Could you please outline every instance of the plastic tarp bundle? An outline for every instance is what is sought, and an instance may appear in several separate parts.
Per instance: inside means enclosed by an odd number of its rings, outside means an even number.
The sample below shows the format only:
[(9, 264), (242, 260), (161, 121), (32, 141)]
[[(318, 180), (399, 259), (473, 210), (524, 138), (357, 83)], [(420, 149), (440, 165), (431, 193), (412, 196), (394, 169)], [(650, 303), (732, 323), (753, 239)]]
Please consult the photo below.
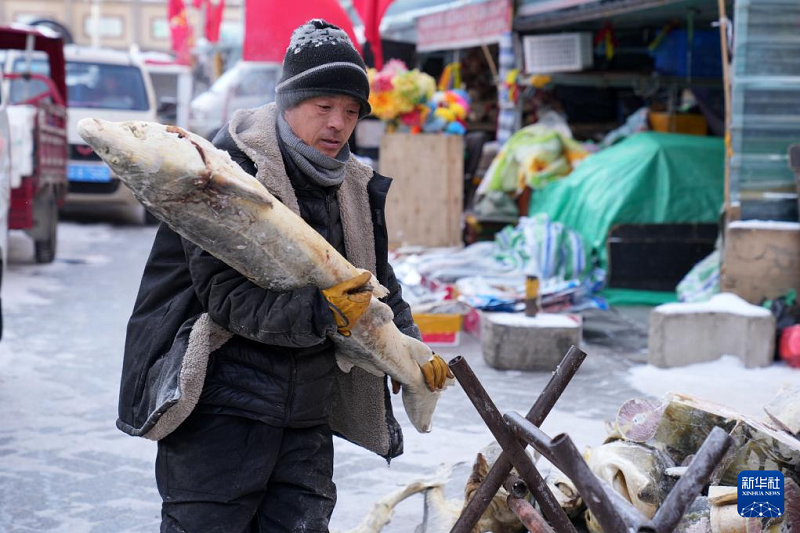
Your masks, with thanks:
[(504, 265), (527, 274), (537, 275), (541, 280), (566, 280), (583, 278), (587, 269), (586, 252), (580, 235), (558, 222), (551, 221), (547, 215), (541, 213), (530, 217), (522, 217), (516, 227), (508, 226), (495, 236), (495, 259)]
[(558, 129), (540, 124), (534, 124), (518, 131), (509, 139), (495, 158), (486, 173), (479, 192), (498, 191), (512, 192), (522, 190), (525, 185), (537, 190), (554, 181), (562, 178), (572, 172), (574, 163), (583, 159), (589, 155), (580, 144)]
[(410, 255), (393, 261), (394, 272), (403, 285), (406, 298), (414, 308), (447, 296), (441, 286), (453, 284), (460, 300), (475, 308), (494, 311), (518, 311), (524, 308), (525, 278), (529, 273), (539, 276), (541, 283), (542, 306), (550, 310), (574, 309), (581, 306), (597, 307), (601, 304), (591, 299), (591, 295), (596, 289), (596, 280), (590, 276), (585, 249), (580, 234), (552, 221), (544, 213), (533, 217), (523, 217), (517, 226), (509, 226), (497, 235), (494, 242), (480, 242), (457, 251), (451, 249), (429, 250), (419, 255)]
[(679, 302), (703, 302), (708, 300), (714, 295), (720, 292), (720, 271), (721, 259), (719, 250), (715, 250), (711, 254), (701, 261), (697, 263), (687, 275), (681, 281), (676, 288)]
[(576, 231), (581, 235), (590, 257), (598, 259), (598, 267), (607, 268), (606, 238), (611, 228), (617, 224), (688, 223), (713, 223), (717, 221), (724, 198), (724, 142), (719, 138), (645, 132), (633, 136), (588, 158), (567, 177), (540, 190), (534, 191), (529, 210), (530, 215), (542, 213)]

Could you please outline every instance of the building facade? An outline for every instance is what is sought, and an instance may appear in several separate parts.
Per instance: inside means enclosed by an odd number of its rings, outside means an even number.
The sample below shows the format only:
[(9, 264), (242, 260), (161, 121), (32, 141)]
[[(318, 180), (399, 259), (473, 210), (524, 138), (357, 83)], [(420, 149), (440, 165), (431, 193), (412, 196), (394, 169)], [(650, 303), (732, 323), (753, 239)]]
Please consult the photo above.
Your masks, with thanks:
[[(167, 18), (168, 0), (0, 0), (0, 24), (23, 23), (45, 18), (58, 22), (70, 31), (76, 44), (91, 45), (96, 38), (100, 46), (119, 49), (128, 49), (134, 44), (144, 51), (169, 51), (171, 46), (169, 26)], [(236, 41), (241, 42), (243, 24), (244, 0), (226, 0), (221, 29), (221, 40), (225, 42)], [(202, 13), (192, 7), (192, 0), (185, 0), (187, 17), (197, 32), (202, 26)]]

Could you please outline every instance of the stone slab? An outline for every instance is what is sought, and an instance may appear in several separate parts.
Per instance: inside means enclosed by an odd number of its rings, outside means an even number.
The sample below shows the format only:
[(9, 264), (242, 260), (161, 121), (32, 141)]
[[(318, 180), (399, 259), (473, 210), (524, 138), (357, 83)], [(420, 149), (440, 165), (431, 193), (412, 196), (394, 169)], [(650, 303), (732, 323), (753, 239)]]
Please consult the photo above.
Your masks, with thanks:
[(567, 350), (573, 345), (579, 346), (581, 335), (580, 317), (542, 313), (531, 319), (521, 314), (503, 313), (481, 313), (481, 339), (484, 359), (488, 365), (496, 369), (532, 371), (553, 371), (560, 362)]
[(800, 289), (800, 224), (796, 223), (759, 221), (737, 221), (729, 224), (726, 231), (721, 273), (721, 291), (734, 293), (751, 303), (758, 304), (765, 299), (772, 299), (785, 294), (790, 289)]
[(729, 293), (715, 295), (709, 302), (694, 304), (665, 304), (654, 309), (650, 317), (648, 349), (648, 362), (660, 368), (678, 367), (715, 360), (724, 355), (738, 356), (747, 368), (770, 366), (773, 360), (776, 324), (774, 318), (767, 309), (749, 304), (737, 296)]

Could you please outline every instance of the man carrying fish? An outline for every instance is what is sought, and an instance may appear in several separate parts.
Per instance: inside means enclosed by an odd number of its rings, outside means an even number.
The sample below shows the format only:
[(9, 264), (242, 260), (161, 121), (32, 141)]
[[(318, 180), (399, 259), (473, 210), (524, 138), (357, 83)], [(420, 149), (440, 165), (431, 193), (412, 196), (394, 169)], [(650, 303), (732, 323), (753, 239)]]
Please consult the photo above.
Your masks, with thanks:
[[(408, 336), (420, 337), (388, 260), (388, 242), (383, 211), (390, 180), (375, 173), (364, 175), (364, 167), (353, 161), (347, 142), (359, 119), (369, 114), (369, 85), (364, 62), (342, 29), (315, 19), (294, 30), (284, 61), (282, 78), (276, 89), (276, 103), (255, 109), (238, 111), (213, 141), (354, 264), (370, 266), (360, 275), (323, 291), (312, 285), (288, 291), (264, 290), (231, 267), (161, 224), (146, 266), (135, 308), (128, 326), (117, 427), (128, 433), (159, 440), (155, 479), (163, 498), (161, 532), (326, 532), (336, 499), (333, 472), (332, 425), (341, 436), (389, 459), (402, 454), (402, 432), (392, 413), (387, 381), (354, 367), (344, 380), (336, 362), (332, 336), (350, 336), (350, 328), (366, 311), (372, 297), (372, 273), (390, 292), (383, 300), (393, 310), (395, 326)], [(181, 404), (163, 400), (190, 395), (178, 385), (196, 374), (205, 379), (186, 412), (177, 414), (157, 406)], [(429, 390), (440, 390), (452, 376), (441, 358), (435, 356), (421, 367)], [(194, 354), (205, 351), (209, 361), (204, 373), (183, 363)]]

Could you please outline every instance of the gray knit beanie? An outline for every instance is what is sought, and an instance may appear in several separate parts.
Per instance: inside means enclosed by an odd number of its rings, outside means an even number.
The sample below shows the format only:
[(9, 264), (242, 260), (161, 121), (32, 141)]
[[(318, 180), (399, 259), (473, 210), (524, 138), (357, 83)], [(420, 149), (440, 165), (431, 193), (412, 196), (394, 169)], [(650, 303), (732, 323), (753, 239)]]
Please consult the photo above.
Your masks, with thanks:
[(352, 96), (360, 102), (360, 119), (372, 112), (368, 102), (369, 94), (369, 84), (364, 61), (345, 32), (338, 27), (320, 19), (314, 19), (297, 28), (293, 33), (283, 63), (282, 76), (276, 88), (276, 101), (280, 111), (286, 110), (310, 98), (333, 94)]

